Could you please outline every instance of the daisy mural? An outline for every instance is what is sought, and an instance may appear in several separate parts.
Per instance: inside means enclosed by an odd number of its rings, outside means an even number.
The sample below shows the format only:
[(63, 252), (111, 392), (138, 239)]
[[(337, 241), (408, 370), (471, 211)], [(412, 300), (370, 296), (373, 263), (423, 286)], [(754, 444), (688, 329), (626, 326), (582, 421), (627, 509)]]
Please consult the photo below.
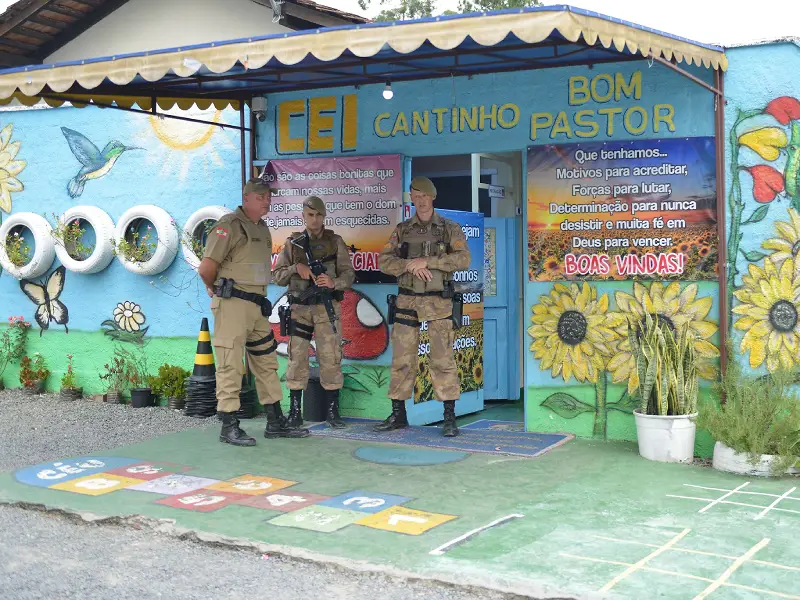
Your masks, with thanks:
[(120, 341), (141, 344), (149, 327), (143, 326), (146, 321), (146, 317), (137, 303), (130, 301), (125, 301), (117, 304), (113, 312), (113, 319), (104, 320), (102, 324), (104, 333), (114, 339)]
[(11, 214), (12, 208), (12, 193), (24, 191), (24, 186), (18, 177), (27, 164), (26, 160), (20, 160), (16, 158), (21, 146), (21, 142), (11, 142), (13, 124), (7, 124), (0, 132), (0, 211)]
[[(631, 282), (631, 292), (617, 290), (613, 296), (615, 307), (610, 306), (610, 297), (588, 283), (554, 284), (549, 294), (540, 296), (540, 302), (532, 307), (532, 324), (527, 331), (533, 341), (530, 348), (541, 369), (550, 371), (551, 377), (561, 384), (589, 383), (594, 385), (594, 404), (580, 400), (586, 395), (579, 392), (558, 391), (549, 394), (540, 405), (565, 419), (573, 419), (584, 413), (593, 413), (593, 437), (603, 439), (607, 438), (607, 423), (609, 410), (630, 414), (639, 404), (637, 388), (638, 378), (628, 336), (629, 321), (634, 324), (649, 314), (675, 328), (688, 324), (700, 362), (698, 368), (701, 377), (712, 381), (716, 376), (719, 350), (710, 340), (717, 332), (718, 324), (709, 319), (713, 303), (712, 296), (698, 296), (699, 284), (664, 283), (656, 281), (649, 284)], [(609, 403), (609, 374), (612, 384), (623, 386), (620, 394)]]

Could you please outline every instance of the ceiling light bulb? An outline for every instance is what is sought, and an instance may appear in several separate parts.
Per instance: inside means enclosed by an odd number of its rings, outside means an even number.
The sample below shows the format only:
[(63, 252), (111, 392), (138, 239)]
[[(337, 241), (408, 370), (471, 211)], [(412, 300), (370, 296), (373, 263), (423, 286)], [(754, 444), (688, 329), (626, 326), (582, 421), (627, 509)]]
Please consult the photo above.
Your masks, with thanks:
[(387, 82), (386, 86), (383, 91), (383, 97), (388, 100), (392, 98), (393, 97), (393, 93), (390, 82)]

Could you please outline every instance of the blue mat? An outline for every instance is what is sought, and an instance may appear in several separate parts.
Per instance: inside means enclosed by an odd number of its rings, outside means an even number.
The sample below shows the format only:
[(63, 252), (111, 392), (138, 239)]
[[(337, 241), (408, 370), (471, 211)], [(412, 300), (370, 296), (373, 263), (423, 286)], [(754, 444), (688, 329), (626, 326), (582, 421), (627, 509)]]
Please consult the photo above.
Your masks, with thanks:
[(467, 429), (474, 430), (481, 429), (486, 430), (524, 432), (524, 423), (517, 421), (510, 421), (496, 420), (483, 419), (461, 426), (460, 429)]
[(575, 438), (570, 434), (549, 434), (520, 432), (482, 428), (473, 429), (460, 427), (460, 434), (454, 438), (444, 438), (440, 427), (413, 427), (387, 432), (373, 432), (372, 427), (379, 421), (357, 418), (344, 418), (348, 425), (347, 429), (333, 429), (324, 423), (309, 427), (312, 435), (377, 443), (386, 443), (439, 448), (456, 451), (532, 457), (539, 456)]

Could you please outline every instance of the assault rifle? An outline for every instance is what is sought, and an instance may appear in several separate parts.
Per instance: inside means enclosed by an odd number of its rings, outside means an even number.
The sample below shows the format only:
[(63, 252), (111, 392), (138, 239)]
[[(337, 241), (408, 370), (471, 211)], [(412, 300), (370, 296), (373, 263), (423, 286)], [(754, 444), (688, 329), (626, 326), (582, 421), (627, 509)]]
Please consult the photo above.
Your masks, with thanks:
[[(332, 302), (333, 300), (333, 290), (323, 286), (319, 286), (312, 280), (308, 288), (301, 293), (294, 301), (298, 303), (302, 303), (315, 296), (319, 297), (323, 304), (327, 313), (333, 331), (337, 334), (335, 323), (336, 317)], [(315, 260), (312, 255), (310, 245), (310, 237), (307, 231), (302, 235), (302, 244), (297, 244), (297, 240), (292, 240), (293, 244), (301, 248), (304, 252), (307, 259), (309, 268), (315, 278), (328, 272), (321, 260)]]

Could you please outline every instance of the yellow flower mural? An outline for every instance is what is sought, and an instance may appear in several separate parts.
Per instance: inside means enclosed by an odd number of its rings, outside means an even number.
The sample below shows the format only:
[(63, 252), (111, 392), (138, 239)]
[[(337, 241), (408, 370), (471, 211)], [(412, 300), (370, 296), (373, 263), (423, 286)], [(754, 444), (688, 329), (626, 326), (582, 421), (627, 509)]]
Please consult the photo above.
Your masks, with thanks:
[(573, 377), (578, 381), (596, 383), (601, 372), (605, 370), (608, 358), (614, 354), (614, 344), (621, 336), (615, 329), (624, 322), (624, 315), (608, 313), (609, 301), (607, 293), (598, 298), (597, 289), (584, 282), (582, 288), (573, 282), (569, 287), (563, 284), (555, 284), (549, 295), (540, 295), (540, 304), (533, 305), (532, 325), (527, 330), (534, 340), (530, 348), (540, 363), (541, 370), (550, 369), (553, 377), (561, 375), (566, 383)]
[(10, 214), (12, 210), (12, 193), (24, 191), (24, 187), (18, 176), (28, 163), (24, 160), (15, 160), (21, 146), (21, 142), (11, 142), (13, 124), (7, 124), (0, 132), (0, 210)]
[(793, 207), (787, 210), (789, 217), (789, 222), (781, 221), (777, 221), (774, 223), (778, 236), (766, 240), (762, 243), (762, 247), (768, 250), (774, 250), (770, 255), (770, 259), (778, 266), (786, 259), (795, 258), (800, 254), (800, 214)]
[(734, 328), (745, 332), (739, 348), (742, 353), (749, 351), (749, 363), (751, 368), (757, 368), (765, 362), (768, 370), (773, 373), (781, 365), (788, 369), (800, 363), (800, 275), (800, 261), (795, 256), (784, 260), (779, 269), (772, 260), (765, 260), (763, 269), (753, 264), (749, 264), (749, 274), (742, 277), (743, 286), (735, 291), (734, 295), (741, 303), (733, 308), (733, 314), (740, 315), (734, 324)]
[(711, 360), (719, 356), (719, 349), (707, 340), (717, 332), (718, 325), (706, 319), (712, 306), (712, 297), (696, 298), (698, 290), (697, 284), (688, 284), (681, 293), (679, 282), (673, 282), (666, 286), (660, 282), (652, 282), (649, 288), (637, 282), (633, 282), (633, 294), (617, 291), (615, 295), (615, 300), (622, 319), (618, 330), (622, 340), (618, 346), (618, 353), (609, 361), (608, 366), (614, 383), (627, 382), (629, 394), (638, 387), (639, 381), (634, 359), (627, 336), (627, 323), (624, 318), (625, 313), (641, 319), (646, 312), (654, 315), (674, 328), (678, 328), (688, 321), (690, 330), (695, 336), (694, 346), (699, 359), (697, 367), (699, 376), (709, 380), (716, 378), (716, 369)]
[(739, 137), (738, 142), (742, 145), (747, 146), (766, 160), (773, 161), (779, 157), (781, 148), (785, 148), (788, 143), (788, 138), (784, 130), (777, 127), (765, 127), (748, 132)]

